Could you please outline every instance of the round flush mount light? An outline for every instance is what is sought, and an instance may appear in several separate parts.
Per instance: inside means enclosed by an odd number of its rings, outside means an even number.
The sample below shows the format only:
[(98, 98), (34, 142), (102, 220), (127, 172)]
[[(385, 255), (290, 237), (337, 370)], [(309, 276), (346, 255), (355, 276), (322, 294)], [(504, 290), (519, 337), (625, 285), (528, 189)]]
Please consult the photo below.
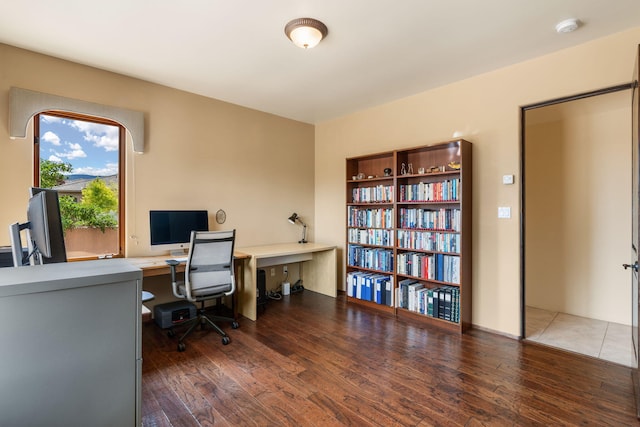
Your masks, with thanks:
[(328, 30), (325, 24), (313, 18), (297, 18), (287, 23), (284, 30), (287, 36), (296, 46), (307, 49), (315, 46), (328, 34)]
[(569, 33), (574, 31), (578, 28), (580, 24), (578, 20), (573, 18), (569, 19), (567, 19), (562, 21), (557, 24), (555, 28), (558, 33)]

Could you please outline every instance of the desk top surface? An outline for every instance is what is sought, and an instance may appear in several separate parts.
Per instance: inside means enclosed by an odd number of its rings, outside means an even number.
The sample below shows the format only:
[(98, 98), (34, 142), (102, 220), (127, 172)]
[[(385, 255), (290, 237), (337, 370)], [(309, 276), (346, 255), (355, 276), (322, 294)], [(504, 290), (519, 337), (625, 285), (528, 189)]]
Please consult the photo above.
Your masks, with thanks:
[(336, 249), (336, 245), (329, 245), (317, 243), (282, 243), (278, 244), (275, 244), (238, 248), (238, 250), (252, 257), (273, 257), (296, 254), (317, 252)]
[[(126, 258), (132, 265), (143, 270), (162, 269), (169, 268), (165, 261), (172, 258), (172, 256), (168, 254), (163, 255), (134, 257)], [(234, 251), (234, 258), (242, 260), (243, 259), (249, 258), (249, 255), (238, 251)]]
[(0, 269), (0, 297), (4, 297), (31, 293), (35, 293), (92, 286), (123, 281), (137, 280), (142, 278), (142, 273), (140, 268), (121, 259), (110, 259), (106, 260), (93, 260), (78, 262), (58, 263), (20, 267), (9, 267)]
[[(239, 248), (233, 252), (235, 260), (244, 260), (252, 257), (257, 258), (277, 257), (287, 255), (317, 252), (330, 250), (334, 250), (337, 246), (317, 243), (307, 243), (303, 244), (297, 243), (282, 243), (278, 244), (263, 245)], [(157, 271), (158, 274), (164, 274), (164, 269), (168, 270), (167, 259), (171, 259), (171, 255), (165, 253), (164, 255), (136, 257), (126, 258), (131, 264), (138, 268), (142, 269), (146, 276), (153, 275), (153, 271)]]

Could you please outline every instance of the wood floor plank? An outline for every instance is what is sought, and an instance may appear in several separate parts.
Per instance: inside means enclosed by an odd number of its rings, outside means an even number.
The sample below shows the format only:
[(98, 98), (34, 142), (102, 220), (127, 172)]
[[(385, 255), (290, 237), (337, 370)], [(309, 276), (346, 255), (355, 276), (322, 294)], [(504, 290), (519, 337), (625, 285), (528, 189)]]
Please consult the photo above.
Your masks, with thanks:
[(142, 406), (144, 426), (417, 426), (450, 425), (456, 426), (637, 425), (630, 368), (473, 329), (460, 337), (403, 321), (346, 303), (343, 294), (336, 299), (305, 291), (270, 303), (255, 323), (241, 318), (241, 326), (236, 331), (224, 324), (231, 337), (231, 344), (223, 346), (218, 335), (211, 331), (197, 331), (187, 339), (185, 353), (176, 352), (176, 343), (152, 323), (143, 325), (143, 357)]

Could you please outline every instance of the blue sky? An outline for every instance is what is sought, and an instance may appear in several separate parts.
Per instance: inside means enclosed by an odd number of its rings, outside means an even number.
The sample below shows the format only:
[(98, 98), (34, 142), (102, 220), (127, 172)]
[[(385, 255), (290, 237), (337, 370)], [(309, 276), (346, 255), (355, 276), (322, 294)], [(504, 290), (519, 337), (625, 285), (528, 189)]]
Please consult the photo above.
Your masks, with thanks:
[(76, 120), (67, 119), (51, 116), (41, 115), (40, 128), (40, 158), (59, 162), (71, 163), (73, 167), (72, 174), (85, 174), (99, 176), (118, 174), (119, 127)]

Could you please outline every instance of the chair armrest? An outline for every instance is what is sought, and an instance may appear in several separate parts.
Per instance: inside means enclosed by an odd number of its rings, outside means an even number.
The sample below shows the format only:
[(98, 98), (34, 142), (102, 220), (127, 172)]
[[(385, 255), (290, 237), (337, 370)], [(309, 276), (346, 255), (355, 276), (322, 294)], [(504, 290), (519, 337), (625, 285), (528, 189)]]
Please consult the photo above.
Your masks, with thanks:
[(177, 282), (176, 267), (181, 264), (180, 263), (179, 261), (171, 259), (165, 261), (169, 265), (170, 269), (171, 279), (172, 284), (174, 284)]

